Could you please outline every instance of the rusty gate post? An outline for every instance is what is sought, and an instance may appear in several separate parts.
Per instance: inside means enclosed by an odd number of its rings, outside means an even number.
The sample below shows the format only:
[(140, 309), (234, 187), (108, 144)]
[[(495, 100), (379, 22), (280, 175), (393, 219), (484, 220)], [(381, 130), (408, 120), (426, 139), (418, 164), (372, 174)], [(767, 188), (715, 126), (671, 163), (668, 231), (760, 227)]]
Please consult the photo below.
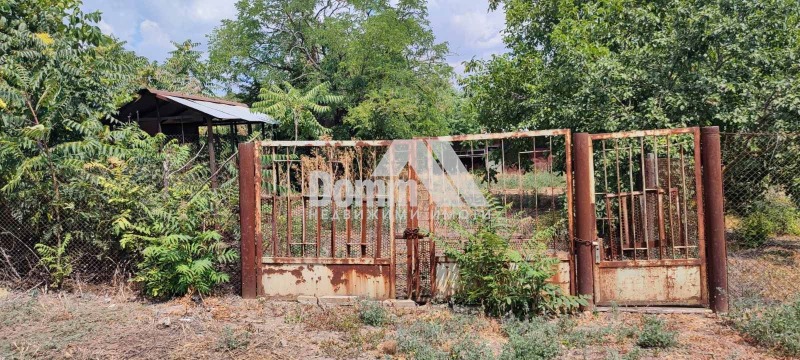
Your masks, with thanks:
[(587, 296), (589, 304), (586, 308), (590, 310), (594, 308), (593, 255), (593, 244), (596, 239), (595, 207), (593, 195), (594, 174), (590, 135), (586, 133), (574, 133), (573, 138), (573, 162), (575, 189), (574, 193), (575, 203), (576, 229), (575, 233), (574, 246), (577, 256), (577, 294)]
[(256, 298), (258, 294), (258, 284), (261, 280), (258, 276), (261, 259), (258, 251), (257, 236), (259, 232), (260, 224), (259, 208), (260, 198), (258, 188), (260, 184), (260, 175), (256, 171), (260, 161), (257, 157), (257, 149), (253, 142), (238, 144), (239, 156), (239, 207), (241, 239), (240, 243), (241, 275), (242, 297), (248, 299)]
[(725, 229), (724, 218), (720, 134), (719, 127), (703, 127), (701, 131), (701, 150), (702, 172), (704, 195), (704, 213), (706, 244), (706, 258), (708, 278), (708, 290), (711, 309), (717, 313), (726, 313), (728, 309), (727, 252), (725, 238)]

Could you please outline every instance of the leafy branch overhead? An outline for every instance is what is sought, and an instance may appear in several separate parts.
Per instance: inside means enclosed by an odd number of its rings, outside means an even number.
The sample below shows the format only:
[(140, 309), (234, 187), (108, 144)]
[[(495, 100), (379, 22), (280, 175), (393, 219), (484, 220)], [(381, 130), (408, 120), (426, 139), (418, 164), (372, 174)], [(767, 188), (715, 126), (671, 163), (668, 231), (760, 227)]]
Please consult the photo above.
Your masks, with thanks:
[(329, 131), (316, 120), (315, 115), (321, 115), (331, 111), (330, 105), (339, 103), (343, 100), (343, 96), (335, 95), (330, 93), (328, 83), (319, 84), (304, 92), (294, 87), (289, 82), (283, 82), (282, 87), (274, 84), (267, 88), (262, 88), (259, 95), (260, 101), (253, 104), (253, 111), (269, 114), (280, 121), (283, 129), (293, 126), (294, 130), (294, 139), (299, 140), (301, 132), (304, 139), (315, 139)]

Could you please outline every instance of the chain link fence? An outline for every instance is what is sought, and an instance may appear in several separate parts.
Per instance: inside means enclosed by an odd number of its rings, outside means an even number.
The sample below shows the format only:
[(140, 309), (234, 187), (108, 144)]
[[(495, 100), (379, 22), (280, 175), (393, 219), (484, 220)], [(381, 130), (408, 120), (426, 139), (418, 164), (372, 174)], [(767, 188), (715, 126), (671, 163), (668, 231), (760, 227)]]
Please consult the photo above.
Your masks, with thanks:
[[(770, 302), (784, 302), (800, 295), (800, 182), (800, 133), (722, 133), (722, 146), (730, 296), (734, 302), (756, 300)], [(37, 243), (51, 244), (53, 256), (65, 256), (71, 268), (70, 279), (81, 282), (108, 283), (127, 281), (136, 270), (137, 256), (120, 248), (118, 243), (110, 240), (110, 224), (100, 215), (89, 218), (66, 214), (58, 221), (51, 219), (29, 219), (20, 205), (0, 196), (0, 282), (16, 288), (30, 288), (45, 283), (53, 271), (42, 264), (43, 250), (35, 248)], [(220, 173), (220, 183), (234, 182), (236, 161), (231, 141), (226, 137), (220, 137), (217, 142), (218, 163), (226, 171)], [(70, 240), (61, 255), (52, 240), (58, 236), (54, 232), (70, 233)], [(224, 234), (230, 245), (238, 247), (238, 233), (235, 229)], [(234, 229), (238, 223), (238, 216), (222, 220)], [(237, 284), (238, 269), (232, 267), (228, 272), (232, 275), (231, 284)], [(95, 209), (73, 209), (72, 214), (90, 212)], [(226, 206), (237, 207), (236, 199), (231, 197)], [(208, 161), (201, 156), (193, 161)]]
[[(100, 191), (93, 191), (103, 185), (81, 176), (59, 175), (61, 202), (57, 205), (50, 187), (35, 188), (30, 182), (22, 185), (26, 189), (36, 188), (35, 196), (21, 198), (10, 194), (0, 194), (0, 286), (24, 290), (51, 283), (63, 272), (65, 287), (84, 284), (123, 285), (136, 275), (137, 265), (142, 259), (140, 252), (120, 246), (121, 234), (114, 232), (114, 213), (108, 210), (116, 208), (103, 203), (114, 200), (104, 198)], [(238, 134), (234, 136), (224, 130), (215, 136), (216, 178), (219, 188), (213, 192), (205, 190), (212, 180), (209, 169), (199, 172), (202, 176), (196, 178), (182, 177), (181, 191), (192, 196), (208, 196), (214, 204), (218, 216), (211, 221), (229, 247), (239, 248), (237, 160), (236, 144), (248, 140), (248, 136)], [(182, 139), (168, 136), (165, 141), (176, 141), (189, 147), (191, 158), (183, 164), (166, 162), (156, 170), (174, 174), (199, 166), (209, 168), (209, 154), (205, 137), (189, 143)], [(232, 278), (224, 291), (234, 292), (239, 284), (240, 265), (236, 262), (223, 268)], [(154, 189), (161, 189), (165, 183), (172, 187), (177, 184), (162, 181), (162, 173), (139, 177), (152, 183)], [(69, 192), (85, 192), (77, 196)], [(205, 195), (196, 192), (207, 191)]]
[(793, 299), (800, 294), (800, 186), (800, 133), (723, 133), (721, 137), (723, 168), (723, 181), (725, 204), (726, 239), (728, 243), (728, 268), (730, 296), (734, 304), (753, 301), (777, 303)]

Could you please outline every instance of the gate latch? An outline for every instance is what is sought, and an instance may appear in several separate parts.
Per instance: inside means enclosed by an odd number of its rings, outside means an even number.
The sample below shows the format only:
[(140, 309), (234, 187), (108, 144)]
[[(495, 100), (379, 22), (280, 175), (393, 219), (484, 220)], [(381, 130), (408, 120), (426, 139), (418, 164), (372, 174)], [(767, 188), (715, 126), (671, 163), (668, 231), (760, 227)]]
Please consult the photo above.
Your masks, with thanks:
[(599, 264), (601, 260), (600, 249), (599, 242), (597, 241), (591, 242), (595, 249), (595, 260), (596, 264)]

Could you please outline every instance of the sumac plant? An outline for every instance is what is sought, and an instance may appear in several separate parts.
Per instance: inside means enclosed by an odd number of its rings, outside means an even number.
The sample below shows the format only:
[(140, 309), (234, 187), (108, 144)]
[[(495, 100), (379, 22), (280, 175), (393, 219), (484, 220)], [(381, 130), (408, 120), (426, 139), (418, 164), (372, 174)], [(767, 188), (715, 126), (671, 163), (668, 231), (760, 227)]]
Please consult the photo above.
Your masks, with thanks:
[(507, 235), (511, 233), (507, 227), (515, 221), (509, 221), (504, 208), (493, 203), (493, 214), (477, 223), (477, 231), (462, 231), (462, 236), (467, 237), (462, 249), (449, 248), (445, 250), (447, 256), (455, 259), (458, 267), (458, 275), (457, 290), (453, 300), (464, 305), (480, 305), (489, 316), (504, 316), (511, 315), (518, 318), (527, 318), (533, 315), (567, 313), (575, 310), (587, 301), (583, 298), (565, 294), (559, 286), (548, 281), (556, 274), (559, 260), (548, 255), (544, 243), (535, 236), (524, 246), (525, 250), (524, 254), (511, 248)]

